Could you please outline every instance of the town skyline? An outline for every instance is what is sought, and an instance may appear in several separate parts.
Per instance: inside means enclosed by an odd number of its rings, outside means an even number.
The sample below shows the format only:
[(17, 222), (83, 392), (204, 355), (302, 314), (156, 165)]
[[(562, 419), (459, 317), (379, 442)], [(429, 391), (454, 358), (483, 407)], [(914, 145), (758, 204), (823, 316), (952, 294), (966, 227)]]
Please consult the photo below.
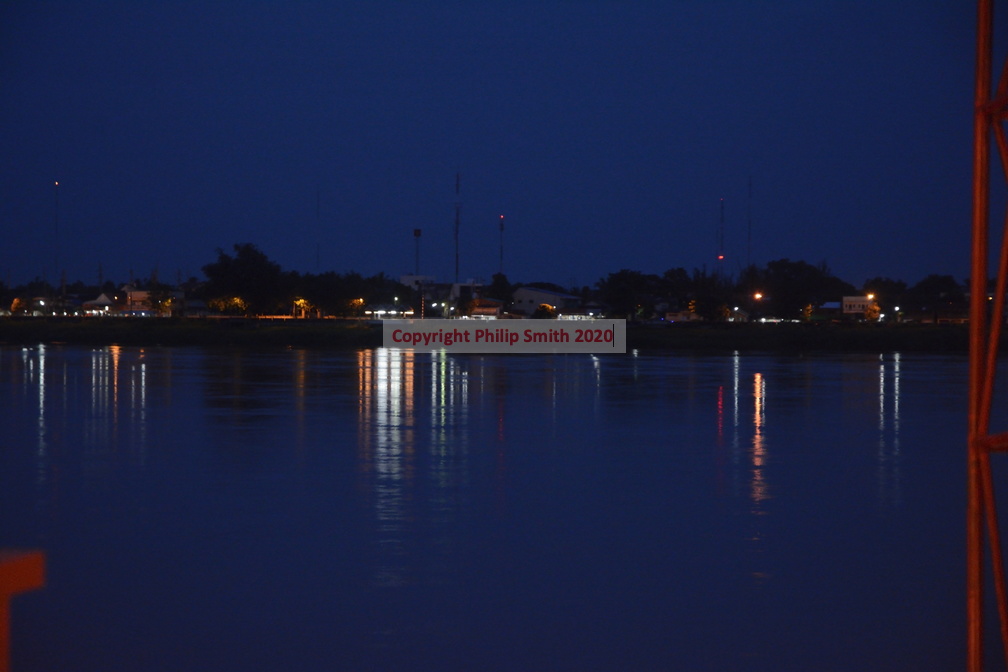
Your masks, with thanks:
[(704, 269), (669, 268), (659, 275), (626, 268), (610, 272), (589, 285), (567, 287), (542, 280), (509, 279), (504, 273), (494, 274), (490, 282), (438, 282), (431, 277), (328, 271), (315, 275), (284, 268), (252, 243), (235, 244), (231, 251), (217, 249), (217, 258), (201, 266), (202, 277), (167, 279), (154, 272), (147, 278), (133, 277), (125, 284), (110, 278), (95, 284), (69, 280), (56, 287), (42, 280), (14, 287), (0, 286), (0, 313), (41, 316), (130, 315), (198, 316), (214, 314), (250, 316), (288, 314), (298, 317), (364, 317), (377, 308), (402, 314), (408, 308), (417, 316), (459, 316), (511, 313), (540, 317), (572, 312), (592, 316), (607, 315), (641, 320), (662, 319), (674, 314), (676, 319), (736, 320), (738, 315), (808, 320), (823, 312), (831, 313), (857, 295), (877, 319), (920, 320), (961, 319), (965, 311), (968, 283), (948, 275), (930, 274), (914, 284), (881, 275), (856, 285), (836, 276), (827, 265), (787, 259), (772, 260), (764, 266), (750, 265), (738, 277)]
[[(884, 279), (912, 286), (921, 281), (934, 276), (949, 276), (965, 288), (969, 282), (968, 274), (960, 278), (950, 273), (926, 272), (919, 277), (907, 278), (897, 277), (883, 272), (859, 281), (840, 276), (826, 260), (795, 259), (779, 257), (762, 264), (752, 263), (728, 273), (716, 259), (711, 265), (669, 266), (656, 272), (635, 268), (607, 269), (588, 282), (571, 284), (542, 275), (515, 278), (504, 269), (503, 275), (515, 284), (554, 285), (568, 291), (579, 291), (585, 287), (594, 288), (612, 274), (627, 272), (658, 276), (672, 270), (703, 274), (713, 277), (721, 276), (728, 282), (735, 282), (750, 269), (761, 269), (775, 262), (791, 262), (824, 269), (826, 273), (851, 286), (860, 289), (873, 280)], [(103, 263), (97, 264), (92, 278), (67, 276), (55, 281), (46, 274), (39, 274), (27, 280), (15, 283), (6, 278), (0, 278), (0, 286), (8, 291), (33, 286), (47, 286), (56, 293), (63, 284), (91, 287), (99, 287), (111, 284), (118, 287), (129, 284), (143, 286), (152, 283), (176, 286), (207, 281), (203, 268), (215, 262), (209, 253), (194, 273), (183, 273), (180, 268), (172, 271), (155, 267), (146, 272), (131, 267), (125, 278), (107, 274)], [(212, 253), (229, 255), (237, 248), (248, 246), (263, 254), (270, 262), (279, 266), (282, 272), (307, 277), (337, 274), (342, 276), (353, 275), (365, 278), (381, 276), (395, 281), (416, 276), (428, 278), (436, 284), (454, 284), (456, 279), (438, 277), (421, 271), (418, 275), (413, 269), (398, 273), (388, 269), (380, 269), (372, 273), (363, 273), (355, 268), (331, 268), (315, 271), (286, 267), (255, 243), (241, 242), (217, 249)], [(488, 269), (486, 273), (474, 277), (460, 278), (458, 282), (462, 284), (490, 285), (499, 270)]]
[[(191, 254), (185, 268), (178, 266), (171, 268), (156, 264), (149, 269), (118, 259), (91, 261), (92, 271), (88, 274), (87, 265), (73, 250), (77, 247), (66, 242), (60, 244), (53, 235), (49, 249), (39, 256), (34, 264), (23, 256), (18, 263), (22, 273), (16, 278), (9, 267), (0, 279), (8, 288), (38, 282), (47, 282), (54, 287), (59, 286), (64, 275), (71, 282), (90, 282), (99, 276), (147, 279), (154, 277), (187, 279), (198, 276), (201, 266)], [(316, 255), (301, 266), (284, 264), (285, 269), (308, 275), (326, 273), (358, 273), (365, 276), (383, 274), (392, 277), (415, 275), (434, 277), (437, 282), (455, 282), (451, 268), (454, 251), (441, 250), (437, 261), (428, 265), (442, 269), (442, 274), (427, 271), (424, 264), (417, 270), (415, 262), (400, 269), (369, 265), (366, 270), (352, 266), (344, 268), (325, 268), (320, 251), (307, 253)], [(659, 274), (670, 268), (683, 268), (721, 274), (731, 278), (749, 267), (792, 257), (768, 255), (762, 263), (754, 258), (748, 245), (743, 259), (732, 255), (729, 246), (714, 246), (720, 251), (706, 259), (645, 269), (625, 265), (616, 270), (627, 269)], [(483, 245), (486, 263), (465, 263), (469, 272), (458, 277), (459, 282), (486, 282), (501, 270), (508, 276), (507, 242), (495, 250), (488, 244)], [(945, 265), (937, 271), (920, 267), (915, 276), (897, 277), (882, 268), (860, 280), (844, 277), (845, 281), (858, 285), (871, 278), (886, 277), (912, 283), (930, 275), (951, 275), (960, 279), (968, 276), (968, 258), (965, 263)], [(586, 277), (549, 275), (550, 271), (542, 272), (526, 266), (524, 275), (534, 279), (529, 282), (546, 282), (569, 287), (590, 286), (613, 270), (602, 270), (600, 274)], [(403, 234), (403, 249), (397, 252), (397, 257), (416, 257), (417, 227)], [(834, 261), (827, 256), (815, 259), (799, 258), (794, 259), (834, 269)], [(55, 260), (65, 256), (73, 259), (54, 273)], [(951, 267), (961, 266), (962, 276), (947, 270)], [(496, 238), (499, 230), (494, 229), (485, 237)], [(78, 276), (70, 276), (68, 268), (78, 269)], [(467, 260), (473, 258), (462, 250), (460, 255)], [(840, 258), (838, 267), (850, 267)], [(503, 264), (497, 265), (498, 257), (505, 260)], [(72, 238), (71, 234), (64, 232), (65, 237)], [(425, 259), (421, 248), (420, 259)], [(716, 229), (715, 236), (722, 234)]]

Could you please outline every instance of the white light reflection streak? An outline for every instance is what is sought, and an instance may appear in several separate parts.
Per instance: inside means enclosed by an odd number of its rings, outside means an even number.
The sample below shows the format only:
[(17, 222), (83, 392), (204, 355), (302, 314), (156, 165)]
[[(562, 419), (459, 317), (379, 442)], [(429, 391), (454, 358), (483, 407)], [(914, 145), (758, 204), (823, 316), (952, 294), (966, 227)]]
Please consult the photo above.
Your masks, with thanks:
[(893, 370), (893, 424), (894, 434), (893, 445), (894, 453), (899, 454), (900, 407), (900, 353), (894, 353)]
[(404, 564), (406, 523), (410, 520), (409, 507), (414, 468), (414, 351), (381, 348), (374, 351), (358, 351), (359, 383), (359, 453), (362, 470), (372, 473), (375, 514), (377, 522), (378, 544), (383, 561), (375, 571), (374, 580), (377, 585), (389, 587), (403, 585), (406, 581)]
[[(879, 397), (878, 440), (877, 460), (878, 464), (878, 497), (880, 502), (897, 506), (901, 501), (900, 445), (899, 441), (900, 423), (900, 353), (894, 353), (891, 367), (892, 371), (891, 393), (887, 388), (886, 362), (884, 355), (880, 355), (878, 393)], [(887, 420), (890, 416), (887, 412), (887, 395), (891, 398), (891, 429), (887, 430)]]
[(739, 471), (740, 457), (740, 439), (739, 424), (740, 420), (739, 407), (740, 385), (740, 356), (738, 351), (734, 351), (732, 359), (732, 382), (733, 388), (732, 392), (733, 402), (733, 432), (731, 446), (731, 457), (732, 493), (738, 493), (740, 476)]
[(146, 463), (146, 443), (147, 379), (147, 368), (143, 350), (140, 354), (141, 360), (138, 366), (139, 371), (134, 370), (131, 382), (131, 392), (132, 404), (131, 413), (134, 427), (138, 426), (139, 436), (137, 447), (140, 467)]
[(112, 392), (113, 429), (117, 428), (118, 412), (118, 373), (121, 350), (119, 346), (114, 345), (109, 348), (111, 356), (112, 369), (110, 376)]
[[(91, 366), (90, 415), (86, 420), (84, 434), (89, 450), (98, 454), (106, 454), (116, 450), (121, 428), (129, 432), (128, 453), (140, 468), (145, 467), (147, 462), (148, 378), (152, 372), (148, 364), (149, 353), (144, 349), (138, 350), (133, 357), (119, 346), (114, 345), (92, 351), (90, 361)], [(128, 416), (120, 427), (120, 381), (122, 385)]]
[(36, 431), (37, 435), (37, 446), (35, 450), (35, 479), (36, 489), (35, 510), (41, 516), (46, 510), (51, 499), (48, 492), (49, 480), (49, 458), (50, 450), (46, 425), (46, 382), (45, 378), (46, 358), (46, 346), (41, 344), (35, 349), (26, 347), (22, 349), (22, 382), (25, 398), (30, 399), (33, 384), (37, 384), (37, 406), (38, 404)]
[[(45, 345), (41, 344), (38, 347), (38, 367), (37, 371), (38, 393), (38, 423), (37, 427), (38, 437), (38, 447), (36, 455), (37, 460), (36, 467), (36, 480), (41, 492), (41, 487), (46, 485), (48, 467), (47, 463), (48, 451), (46, 436), (45, 404), (46, 390), (45, 371), (46, 349)], [(43, 505), (39, 501), (39, 506)]]
[(765, 414), (765, 381), (762, 374), (757, 372), (754, 376), (753, 388), (754, 402), (754, 409), (753, 422), (754, 432), (752, 446), (752, 462), (753, 466), (750, 492), (752, 501), (757, 506), (769, 497), (768, 490), (763, 471), (767, 457), (764, 441), (763, 430), (766, 421)]
[(878, 394), (879, 407), (878, 420), (878, 427), (880, 434), (880, 443), (884, 443), (884, 439), (882, 435), (885, 429), (885, 366), (884, 355), (879, 354)]
[(42, 460), (45, 456), (46, 452), (45, 427), (45, 345), (41, 344), (38, 347), (38, 368), (37, 372), (38, 392), (38, 439), (39, 443), (38, 456)]
[(750, 483), (750, 498), (753, 506), (750, 511), (753, 516), (753, 533), (750, 539), (754, 556), (754, 568), (750, 574), (758, 586), (771, 579), (771, 573), (759, 568), (765, 566), (762, 557), (765, 542), (761, 520), (766, 511), (762, 504), (770, 498), (769, 487), (763, 471), (767, 461), (767, 449), (765, 444), (764, 429), (766, 422), (766, 382), (762, 373), (756, 372), (753, 378), (754, 411), (753, 416), (752, 463), (752, 477)]
[(432, 352), (431, 399), (431, 437), (432, 475), (435, 481), (435, 491), (440, 494), (451, 484), (454, 469), (451, 464), (451, 460), (456, 457), (461, 459), (464, 465), (467, 455), (467, 446), (464, 440), (464, 435), (460, 436), (450, 433), (458, 425), (464, 425), (468, 418), (469, 384), (468, 371), (459, 366), (457, 362), (443, 351)]
[(739, 378), (740, 364), (740, 355), (736, 349), (733, 353), (732, 361), (733, 375), (733, 426), (735, 429), (734, 443), (737, 447), (738, 439), (739, 415), (739, 388), (740, 382)]
[[(115, 371), (110, 369), (118, 364), (118, 346), (91, 351), (91, 417), (86, 426), (85, 436), (90, 444), (107, 444), (110, 426), (109, 414), (111, 397), (116, 384), (116, 378)], [(114, 431), (114, 420), (111, 424)]]
[(719, 448), (723, 445), (724, 423), (724, 386), (720, 384), (717, 388), (717, 395), (716, 399), (717, 409), (717, 443)]

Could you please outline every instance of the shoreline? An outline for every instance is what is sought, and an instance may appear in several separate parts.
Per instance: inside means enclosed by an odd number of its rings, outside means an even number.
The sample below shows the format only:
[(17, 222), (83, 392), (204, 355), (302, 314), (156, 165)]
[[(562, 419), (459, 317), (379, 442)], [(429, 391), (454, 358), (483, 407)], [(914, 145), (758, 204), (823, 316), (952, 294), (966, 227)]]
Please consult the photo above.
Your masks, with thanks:
[[(175, 318), (0, 318), (0, 345), (66, 344), (96, 346), (122, 345), (133, 346), (284, 347), (333, 349), (354, 349), (382, 347), (381, 324), (351, 319), (295, 320)], [(677, 323), (673, 324), (627, 324), (627, 350), (729, 352), (733, 351), (800, 352), (913, 352), (968, 353), (968, 324), (832, 324), (810, 323)]]

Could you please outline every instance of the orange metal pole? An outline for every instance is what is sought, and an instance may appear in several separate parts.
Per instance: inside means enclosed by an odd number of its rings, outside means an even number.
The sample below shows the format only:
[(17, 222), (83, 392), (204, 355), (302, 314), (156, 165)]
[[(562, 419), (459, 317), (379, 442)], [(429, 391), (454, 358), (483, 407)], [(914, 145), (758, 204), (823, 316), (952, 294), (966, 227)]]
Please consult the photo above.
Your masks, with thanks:
[(44, 587), (45, 565), (45, 555), (39, 551), (0, 550), (0, 672), (8, 672), (10, 668), (10, 601), (13, 596), (19, 593)]
[(986, 517), (991, 560), (993, 571), (994, 584), (1000, 620), (1000, 628), (1002, 643), (1002, 652), (1008, 666), (1008, 589), (1006, 589), (1004, 566), (995, 501), (990, 461), (990, 452), (985, 449), (981, 452), (980, 457), (983, 510)]
[(987, 105), (990, 99), (992, 50), (992, 0), (978, 0), (977, 54), (974, 111), (973, 181), (971, 269), (969, 392), (967, 491), (967, 668), (968, 672), (981, 672), (983, 664), (983, 613), (982, 590), (983, 534), (982, 525), (983, 509), (981, 498), (983, 493), (981, 455), (983, 438), (986, 434), (985, 412), (982, 406), (986, 376), (985, 357), (988, 343), (986, 336), (986, 302), (989, 188), (989, 150)]

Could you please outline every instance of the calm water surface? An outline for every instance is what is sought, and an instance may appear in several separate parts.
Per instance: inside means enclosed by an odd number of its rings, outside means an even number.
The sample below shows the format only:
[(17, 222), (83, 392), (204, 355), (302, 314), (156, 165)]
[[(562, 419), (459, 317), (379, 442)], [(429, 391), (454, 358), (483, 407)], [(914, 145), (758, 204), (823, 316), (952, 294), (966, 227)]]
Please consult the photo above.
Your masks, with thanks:
[(965, 357), (877, 355), (787, 356), (452, 356), (380, 349), (351, 352), (41, 347), (0, 349), (0, 546), (43, 548), (48, 559), (47, 587), (13, 601), (14, 670), (948, 670), (964, 667)]

